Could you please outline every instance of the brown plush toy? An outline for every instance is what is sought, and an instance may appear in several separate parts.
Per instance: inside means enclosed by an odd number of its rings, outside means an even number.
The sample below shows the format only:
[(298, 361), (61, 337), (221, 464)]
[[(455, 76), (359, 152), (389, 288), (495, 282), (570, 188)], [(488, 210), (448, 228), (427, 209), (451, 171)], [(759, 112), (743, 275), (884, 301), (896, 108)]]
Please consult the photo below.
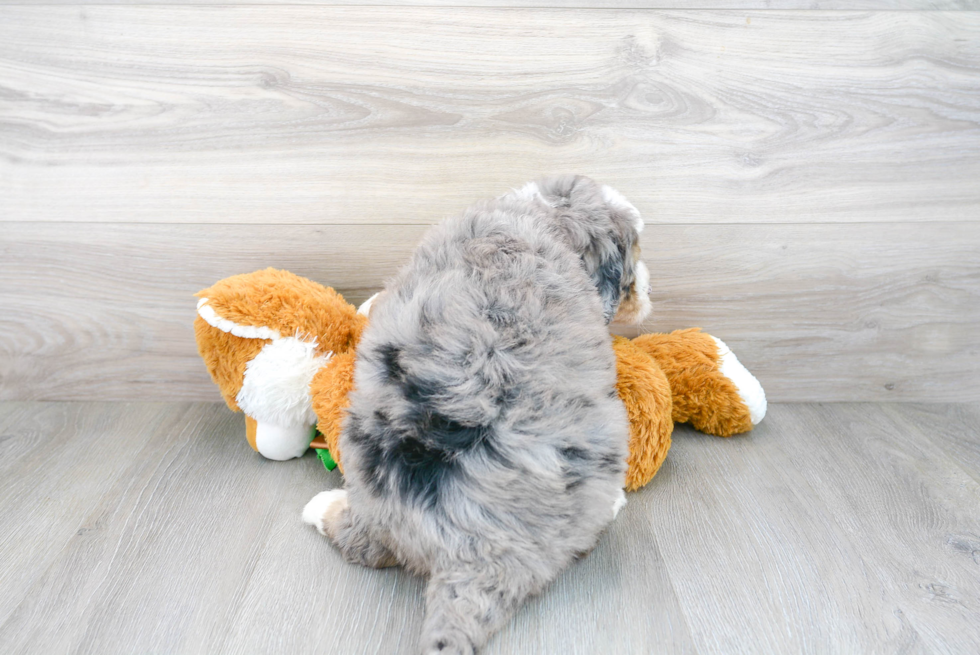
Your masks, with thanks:
[[(353, 386), (355, 347), (365, 326), (373, 297), (357, 311), (338, 293), (302, 277), (273, 269), (230, 277), (200, 292), (195, 330), (199, 351), (230, 409), (246, 413), (246, 435), (251, 446), (269, 459), (287, 459), (300, 456), (310, 447), (316, 428), (324, 435), (311, 445), (325, 449), (342, 468), (339, 437), (348, 394)], [(649, 482), (663, 462), (669, 448), (674, 422), (688, 422), (701, 432), (726, 437), (749, 430), (765, 416), (766, 402), (762, 387), (721, 341), (694, 328), (666, 334), (648, 334), (632, 339), (612, 337), (617, 360), (617, 390), (627, 409), (631, 427), (626, 488), (633, 491)]]

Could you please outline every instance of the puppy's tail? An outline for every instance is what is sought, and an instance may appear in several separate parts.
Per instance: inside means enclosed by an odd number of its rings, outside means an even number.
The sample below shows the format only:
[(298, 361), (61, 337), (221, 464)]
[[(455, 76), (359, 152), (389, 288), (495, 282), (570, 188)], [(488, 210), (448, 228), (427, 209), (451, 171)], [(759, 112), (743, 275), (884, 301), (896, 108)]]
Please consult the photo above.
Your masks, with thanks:
[(421, 652), (427, 655), (473, 655), (483, 646), (492, 633), (508, 621), (527, 596), (536, 590), (530, 576), (506, 570), (497, 563), (486, 563), (461, 567), (452, 570), (433, 571), (427, 589), (427, 607), (421, 642)]

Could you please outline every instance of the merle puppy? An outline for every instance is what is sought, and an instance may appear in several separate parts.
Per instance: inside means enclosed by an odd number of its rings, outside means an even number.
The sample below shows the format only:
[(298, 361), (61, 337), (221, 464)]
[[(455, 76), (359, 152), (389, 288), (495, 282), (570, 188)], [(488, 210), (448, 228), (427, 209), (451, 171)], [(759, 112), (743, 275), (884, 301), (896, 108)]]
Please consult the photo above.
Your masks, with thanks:
[(638, 234), (644, 225), (637, 210), (613, 189), (581, 176), (559, 176), (533, 182), (507, 195), (477, 204), (429, 231), (407, 266), (388, 284), (371, 311), (371, 320), (360, 343), (349, 412), (340, 441), (346, 481), (345, 489), (322, 492), (307, 504), (302, 517), (330, 538), (347, 560), (375, 568), (400, 564), (430, 577), (421, 647), (423, 653), (472, 654), (513, 614), (527, 596), (543, 589), (572, 559), (588, 552), (622, 505), (628, 438), (627, 413), (615, 390), (616, 364), (607, 327), (610, 320), (638, 322), (649, 312), (648, 271), (639, 259)]

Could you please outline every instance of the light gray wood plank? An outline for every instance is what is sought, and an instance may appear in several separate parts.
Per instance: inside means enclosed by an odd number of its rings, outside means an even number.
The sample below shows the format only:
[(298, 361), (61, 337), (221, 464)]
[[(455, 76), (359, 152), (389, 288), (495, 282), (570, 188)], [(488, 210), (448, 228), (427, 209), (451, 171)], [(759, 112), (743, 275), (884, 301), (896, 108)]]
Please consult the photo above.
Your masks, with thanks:
[[(84, 515), (76, 537), (62, 548), (52, 548), (58, 558), (35, 583), (0, 630), (0, 643), (8, 644), (9, 652), (129, 653), (134, 652), (216, 652), (220, 650), (239, 600), (249, 582), (249, 572), (262, 550), (272, 517), (281, 510), (281, 488), (290, 483), (288, 464), (277, 469), (250, 450), (244, 440), (243, 420), (220, 405), (173, 406), (172, 419), (154, 427), (154, 439)], [(121, 447), (126, 434), (108, 434), (102, 439)], [(121, 405), (117, 413), (123, 421), (135, 413)]]
[(652, 227), (643, 234), (643, 254), (650, 266), (654, 305), (650, 318), (639, 331), (666, 331), (696, 325), (726, 341), (761, 382), (773, 399), (781, 402), (915, 400), (942, 402), (980, 400), (980, 339), (974, 326), (980, 323), (980, 229), (970, 224), (935, 225), (895, 224), (886, 227), (863, 225)]
[(319, 7), (3, 6), (0, 10), (0, 221), (53, 221), (291, 223), (429, 223), (470, 202), (552, 171), (588, 173), (618, 186), (652, 221), (672, 223), (914, 221), (974, 221), (980, 208), (980, 14), (968, 12), (757, 12)]
[[(0, 448), (7, 448), (12, 444), (12, 440), (15, 438), (13, 433), (9, 434), (2, 431), (9, 425), (14, 424), (20, 420), (20, 414), (35, 410), (28, 408), (26, 403), (8, 401), (6, 402), (0, 402)], [(0, 451), (0, 462), (4, 459), (4, 452)]]
[[(649, 226), (643, 234), (644, 257), (653, 272), (654, 310), (643, 331), (665, 331), (697, 325), (726, 341), (759, 378), (773, 401), (868, 400), (975, 401), (980, 395), (980, 232), (972, 224), (895, 224), (884, 230), (873, 224), (823, 225)], [(225, 276), (271, 266), (283, 267), (339, 289), (355, 305), (367, 297), (406, 260), (426, 228), (417, 226), (50, 225), (10, 223), (0, 235), (0, 397), (11, 399), (122, 399), (219, 400), (196, 351), (193, 337), (194, 293)]]
[(56, 559), (61, 549), (86, 540), (89, 532), (99, 530), (100, 526), (84, 524), (87, 515), (136, 458), (154, 453), (153, 435), (180, 418), (180, 407), (159, 405), (65, 404), (32, 404), (22, 406), (9, 416), (0, 447), (0, 473), (3, 479), (0, 491), (0, 558), (4, 563), (0, 570), (0, 643), (4, 652), (14, 652), (5, 627), (18, 604), (30, 595), (30, 591)]
[[(764, 423), (749, 435), (723, 440), (679, 427), (667, 463), (651, 484), (636, 494), (590, 556), (564, 573), (542, 596), (531, 601), (489, 644), (486, 653), (810, 652), (975, 652), (980, 642), (980, 584), (975, 553), (980, 487), (942, 446), (948, 438), (974, 447), (980, 438), (969, 418), (974, 408), (860, 404), (776, 405)], [(7, 579), (12, 571), (30, 580), (5, 579), (0, 606), (0, 647), (5, 653), (286, 652), (413, 653), (421, 622), (423, 581), (396, 569), (373, 571), (346, 564), (324, 538), (298, 520), (301, 507), (311, 495), (342, 483), (337, 471), (329, 474), (311, 457), (280, 463), (261, 459), (244, 444), (242, 419), (218, 405), (0, 403), (0, 425), (22, 412), (16, 434), (33, 444), (18, 456), (0, 458), (6, 467), (0, 509), (1, 540)], [(55, 511), (23, 512), (39, 493), (61, 500)], [(49, 465), (42, 459), (48, 446), (63, 456)]]
[[(894, 585), (905, 593), (904, 614), (935, 652), (973, 652), (980, 648), (980, 578), (976, 558), (957, 538), (970, 534), (975, 548), (980, 530), (980, 483), (969, 475), (935, 443), (934, 430), (922, 431), (903, 414), (890, 415), (874, 406), (848, 405), (816, 405), (804, 407), (801, 434), (818, 424), (826, 426), (827, 447), (812, 458), (794, 448), (797, 465), (807, 464), (804, 478), (820, 480), (813, 488), (834, 507), (837, 518), (848, 531), (867, 537), (865, 543), (866, 561), (891, 574)], [(959, 436), (976, 442), (978, 435), (974, 429)], [(826, 465), (829, 475), (813, 477)], [(858, 437), (851, 440), (839, 439), (841, 433)], [(957, 431), (956, 425), (943, 423), (947, 429)]]
[(570, 655), (666, 653), (698, 653), (679, 599), (687, 590), (675, 588), (670, 578), (669, 568), (654, 538), (660, 520), (647, 503), (636, 494), (630, 494), (628, 503), (591, 553), (562, 574), (555, 583), (539, 596), (530, 600), (487, 646), (486, 655), (508, 655), (514, 653), (566, 653)]
[(271, 267), (289, 270), (341, 290), (355, 292), (350, 298), (367, 298), (407, 261), (430, 225), (324, 225), (320, 226), (280, 225), (91, 224), (6, 223), (0, 233), (0, 291), (7, 296), (98, 299), (115, 298), (122, 302), (187, 302), (188, 297), (225, 277)]
[[(422, 0), (175, 0), (167, 5), (274, 5), (279, 4), (345, 6), (404, 6), (570, 8), (667, 9), (766, 10), (937, 10), (950, 11), (979, 9), (980, 4), (975, 0), (710, 0)], [(136, 5), (155, 4), (154, 0), (101, 0), (97, 3), (87, 0), (0, 0), (0, 5)]]
[(949, 535), (976, 534), (980, 523), (976, 510), (980, 487), (925, 437), (904, 421), (893, 421), (876, 405), (823, 405), (773, 406), (767, 419), (747, 437), (719, 440), (681, 429), (662, 472), (642, 494), (662, 492), (656, 509), (663, 522), (656, 537), (700, 652), (974, 652), (980, 645), (980, 580), (970, 554), (948, 544)]
[[(921, 404), (905, 403), (898, 405), (891, 404), (883, 406), (884, 411), (895, 421), (900, 421), (915, 428), (945, 451), (950, 458), (980, 485), (980, 410), (977, 403), (967, 404)], [(975, 535), (975, 557), (980, 565), (980, 536)]]
[(666, 463), (650, 485), (629, 498), (635, 512), (640, 504), (657, 518), (657, 529), (650, 535), (660, 548), (699, 652), (752, 653), (826, 652), (930, 652), (915, 629), (895, 615), (896, 596), (880, 579), (867, 573), (858, 548), (828, 520), (827, 512), (807, 489), (801, 490), (792, 478), (795, 469), (773, 468), (765, 457), (774, 442), (797, 430), (792, 406), (773, 405), (767, 418), (750, 435), (726, 440), (702, 435), (679, 425)]
[[(58, 556), (36, 579), (5, 622), (0, 622), (0, 643), (6, 652), (126, 653), (131, 652), (301, 652), (414, 653), (422, 618), (424, 581), (397, 569), (374, 571), (346, 564), (325, 539), (299, 521), (299, 510), (314, 493), (341, 484), (339, 472), (327, 474), (312, 457), (281, 464), (260, 459), (245, 446), (241, 421), (219, 405), (173, 406), (173, 416), (83, 518), (77, 537), (63, 547), (53, 543), (45, 554)], [(652, 642), (662, 645), (660, 652), (694, 652), (676, 599), (650, 536), (650, 518), (641, 515), (613, 527), (590, 557), (568, 571), (553, 587), (522, 610), (515, 623), (494, 640), (486, 653), (535, 652), (600, 653), (640, 653)], [(145, 414), (120, 404), (119, 423), (130, 423), (126, 416)], [(123, 433), (101, 435), (110, 444), (126, 438)], [(43, 534), (46, 527), (31, 523), (36, 534)]]
[(397, 567), (378, 571), (348, 564), (322, 535), (300, 522), (300, 512), (307, 501), (320, 491), (342, 485), (342, 478), (337, 470), (327, 474), (316, 460), (307, 456), (290, 476), (290, 482), (283, 492), (281, 511), (275, 511), (268, 540), (250, 575), (249, 585), (240, 602), (223, 648), (226, 652), (245, 653), (281, 651), (286, 652), (332, 653), (336, 652), (414, 654), (420, 632), (424, 603), (424, 581)]

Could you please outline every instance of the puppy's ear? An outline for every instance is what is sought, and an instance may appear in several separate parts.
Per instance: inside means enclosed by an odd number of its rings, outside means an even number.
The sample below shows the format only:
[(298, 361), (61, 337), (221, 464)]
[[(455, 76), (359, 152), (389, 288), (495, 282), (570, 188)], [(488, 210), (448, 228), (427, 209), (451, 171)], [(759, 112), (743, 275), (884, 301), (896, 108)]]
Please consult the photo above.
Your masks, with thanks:
[(624, 286), (624, 256), (617, 252), (600, 259), (599, 264), (592, 276), (603, 304), (603, 313), (605, 321), (609, 323), (616, 314), (622, 297), (622, 290)]

